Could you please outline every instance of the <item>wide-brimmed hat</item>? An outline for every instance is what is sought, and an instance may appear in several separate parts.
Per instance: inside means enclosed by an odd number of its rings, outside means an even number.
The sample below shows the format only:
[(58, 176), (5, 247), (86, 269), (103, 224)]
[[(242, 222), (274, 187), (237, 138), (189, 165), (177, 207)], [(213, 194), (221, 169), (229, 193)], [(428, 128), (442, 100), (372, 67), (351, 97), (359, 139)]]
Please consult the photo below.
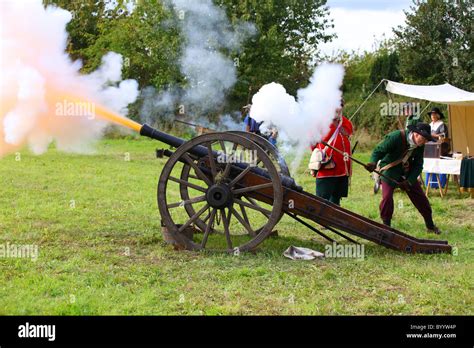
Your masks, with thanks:
[(437, 113), (440, 117), (440, 119), (444, 119), (444, 115), (440, 110), (439, 108), (435, 107), (429, 112), (428, 111), (428, 115), (431, 116), (431, 113)]
[(429, 141), (435, 141), (431, 134), (431, 126), (425, 123), (420, 122), (415, 125), (410, 125), (407, 127), (409, 131), (411, 131), (419, 134)]

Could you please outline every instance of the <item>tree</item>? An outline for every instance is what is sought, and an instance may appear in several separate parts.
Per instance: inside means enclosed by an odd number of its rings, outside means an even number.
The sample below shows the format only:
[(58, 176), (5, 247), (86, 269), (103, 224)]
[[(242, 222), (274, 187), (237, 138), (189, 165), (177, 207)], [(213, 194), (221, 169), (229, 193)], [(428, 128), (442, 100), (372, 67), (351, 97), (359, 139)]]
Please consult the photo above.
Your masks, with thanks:
[(231, 96), (231, 106), (243, 105), (262, 85), (273, 81), (283, 84), (289, 93), (295, 95), (298, 89), (305, 86), (314, 69), (314, 62), (317, 55), (317, 49), (319, 44), (330, 40), (333, 36), (325, 32), (331, 25), (328, 15), (329, 11), (326, 5), (326, 0), (250, 0), (246, 1), (236, 0), (215, 0), (216, 4), (225, 7), (229, 18), (234, 22), (238, 20), (248, 21), (255, 24), (257, 33), (245, 43), (240, 53), (236, 55), (239, 63), (238, 70), (239, 79)]
[(74, 15), (67, 27), (69, 38), (68, 53), (75, 59), (80, 58), (83, 62), (82, 71), (86, 73), (94, 70), (100, 65), (102, 57), (108, 52), (112, 51), (122, 54), (124, 61), (122, 72), (124, 78), (136, 79), (141, 87), (151, 86), (160, 89), (171, 83), (179, 82), (182, 78), (178, 67), (175, 63), (180, 50), (180, 42), (178, 29), (164, 25), (171, 15), (163, 6), (160, 0), (138, 1), (131, 10), (124, 1), (119, 1), (113, 6), (106, 0), (89, 0), (74, 2), (63, 0), (45, 0), (45, 4), (53, 3), (68, 10)]
[[(82, 72), (90, 72), (98, 67), (102, 56), (109, 51), (114, 51), (123, 55), (125, 62), (123, 69), (123, 77), (136, 79), (139, 83), (140, 88), (152, 86), (159, 90), (165, 89), (169, 86), (182, 86), (186, 83), (180, 71), (179, 62), (183, 40), (181, 31), (176, 25), (178, 15), (167, 6), (165, 0), (146, 0), (134, 2), (132, 7), (127, 0), (110, 1), (106, 0), (88, 0), (78, 1), (56, 0), (44, 0), (45, 5), (55, 4), (72, 12), (73, 18), (67, 27), (69, 35), (68, 52), (72, 57), (83, 61)], [(325, 29), (331, 27), (325, 0), (250, 0), (246, 1), (234, 0), (212, 0), (216, 5), (224, 8), (231, 23), (237, 28), (239, 22), (245, 21), (253, 23), (256, 27), (256, 34), (246, 41), (237, 52), (221, 52), (236, 62), (238, 81), (229, 93), (226, 104), (220, 111), (234, 111), (247, 102), (251, 96), (264, 84), (274, 81), (283, 84), (291, 94), (295, 94), (298, 89), (306, 85), (313, 70), (318, 45), (331, 39), (332, 35), (326, 34)]]
[(400, 61), (400, 71), (406, 82), (421, 84), (441, 84), (447, 81), (458, 87), (470, 90), (474, 90), (474, 37), (472, 21), (474, 4), (473, 0), (446, 1), (442, 0), (429, 0), (425, 2), (418, 0), (414, 0), (414, 5), (410, 7), (411, 12), (406, 11), (406, 19), (405, 26), (401, 26), (394, 30), (396, 36), (398, 40), (397, 45)]
[(50, 6), (56, 6), (69, 11), (72, 15), (72, 20), (68, 23), (66, 28), (69, 35), (68, 48), (68, 52), (73, 59), (78, 59), (82, 58), (79, 52), (93, 43), (99, 35), (99, 31), (97, 25), (99, 20), (104, 17), (105, 9), (105, 5), (104, 1), (87, 0), (83, 1), (53, 0), (43, 0), (43, 4), (45, 7)]
[(393, 53), (386, 49), (380, 49), (376, 54), (370, 73), (371, 89), (375, 88), (379, 83), (383, 79), (387, 79), (393, 81), (400, 81), (401, 77), (399, 71), (399, 58), (397, 52), (393, 51)]

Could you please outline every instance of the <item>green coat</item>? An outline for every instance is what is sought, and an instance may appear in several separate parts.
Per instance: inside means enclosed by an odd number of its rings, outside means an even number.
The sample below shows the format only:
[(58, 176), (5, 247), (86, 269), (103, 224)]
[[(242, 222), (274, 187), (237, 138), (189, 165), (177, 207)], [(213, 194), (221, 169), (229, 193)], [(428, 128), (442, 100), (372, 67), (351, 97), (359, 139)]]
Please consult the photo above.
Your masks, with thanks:
[[(403, 147), (403, 144), (400, 130), (389, 133), (382, 142), (377, 145), (372, 154), (371, 158), (371, 162), (376, 163), (381, 159), (380, 167), (384, 167), (386, 165), (399, 159), (403, 154), (407, 147)], [(401, 163), (383, 172), (383, 174), (397, 181), (403, 181), (402, 176), (406, 177), (410, 184), (414, 184), (422, 171), (423, 167), (423, 161), (424, 145), (415, 148), (412, 152), (410, 158), (408, 159), (409, 169), (408, 173), (405, 173)], [(382, 177), (381, 180), (388, 183), (392, 186), (396, 186), (394, 183)], [(407, 138), (410, 131), (405, 130)], [(406, 144), (409, 146), (407, 140)]]

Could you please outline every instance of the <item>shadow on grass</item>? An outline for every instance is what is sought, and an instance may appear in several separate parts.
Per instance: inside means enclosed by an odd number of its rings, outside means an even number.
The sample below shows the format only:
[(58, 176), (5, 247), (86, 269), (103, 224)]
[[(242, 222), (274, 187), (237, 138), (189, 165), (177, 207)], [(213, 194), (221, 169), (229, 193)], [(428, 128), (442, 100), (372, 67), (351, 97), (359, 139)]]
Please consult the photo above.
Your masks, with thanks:
[[(309, 248), (321, 252), (325, 254), (326, 246), (331, 246), (333, 243), (325, 239), (313, 232), (308, 230), (307, 238), (301, 238), (297, 236), (289, 236), (281, 235), (267, 237), (255, 250), (248, 252), (244, 252), (238, 256), (273, 258), (283, 258), (283, 253), (288, 247), (293, 246)], [(350, 237), (354, 239), (363, 247), (365, 255), (370, 256), (403, 255), (411, 255), (400, 251), (393, 250), (353, 236)], [(218, 243), (214, 243), (214, 250), (207, 249), (196, 253), (201, 255), (208, 256), (226, 255), (233, 256), (232, 252), (227, 252), (215, 250), (219, 247), (224, 251), (226, 244), (225, 236), (219, 236)], [(353, 243), (337, 236), (331, 236), (338, 245), (355, 245)], [(160, 240), (158, 244), (162, 247), (168, 247), (171, 251), (173, 247)], [(332, 232), (325, 231), (328, 235)], [(174, 251), (178, 253), (183, 251)]]

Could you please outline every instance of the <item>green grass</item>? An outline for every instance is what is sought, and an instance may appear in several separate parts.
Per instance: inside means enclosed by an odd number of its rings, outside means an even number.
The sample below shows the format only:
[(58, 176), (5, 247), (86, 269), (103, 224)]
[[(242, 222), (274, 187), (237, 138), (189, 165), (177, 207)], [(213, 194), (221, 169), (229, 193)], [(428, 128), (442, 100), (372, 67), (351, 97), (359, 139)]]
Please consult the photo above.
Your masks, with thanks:
[[(77, 155), (61, 153), (52, 148), (43, 156), (33, 156), (25, 150), (17, 162), (13, 154), (0, 160), (0, 244), (38, 244), (40, 256), (36, 262), (25, 258), (0, 258), (0, 315), (71, 315), (244, 314), (474, 314), (473, 279), (474, 241), (473, 200), (457, 194), (453, 188), (445, 199), (431, 195), (435, 221), (444, 232), (439, 238), (446, 239), (457, 248), (457, 255), (408, 255), (365, 241), (365, 260), (337, 258), (312, 261), (291, 261), (281, 255), (289, 245), (304, 246), (324, 252), (324, 240), (285, 216), (278, 225), (279, 237), (266, 240), (255, 254), (228, 255), (220, 253), (175, 251), (163, 241), (160, 230), (160, 218), (156, 204), (156, 183), (165, 159), (155, 159), (153, 150), (163, 144), (149, 140), (116, 139), (99, 142), (95, 155)], [(348, 199), (343, 200), (342, 206), (377, 221), (380, 195), (371, 194), (372, 181), (362, 167), (356, 166)], [(425, 233), (422, 219), (405, 195), (396, 192), (395, 202), (403, 201), (403, 208), (395, 210), (394, 227), (419, 237), (434, 237)], [(294, 178), (308, 191), (314, 192), (314, 180), (304, 173), (304, 160)], [(368, 152), (357, 156), (366, 162)], [(131, 161), (125, 161), (127, 152)]]

